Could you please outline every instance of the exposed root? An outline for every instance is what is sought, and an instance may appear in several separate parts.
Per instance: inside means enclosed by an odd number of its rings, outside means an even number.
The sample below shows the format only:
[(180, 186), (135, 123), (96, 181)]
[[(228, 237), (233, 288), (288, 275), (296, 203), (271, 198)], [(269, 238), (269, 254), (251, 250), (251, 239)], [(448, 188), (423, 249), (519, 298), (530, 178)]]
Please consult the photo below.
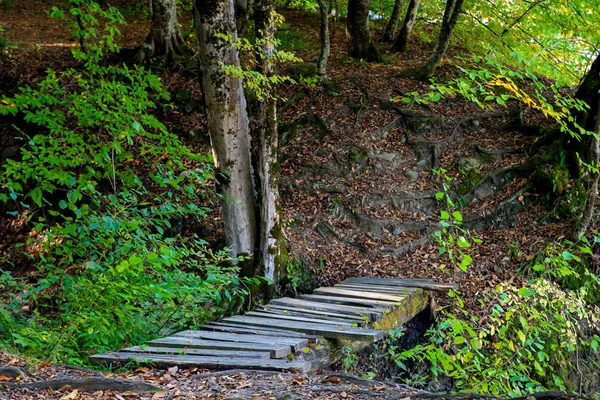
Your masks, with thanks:
[(164, 391), (160, 387), (141, 381), (95, 377), (88, 378), (65, 378), (42, 381), (22, 384), (9, 382), (0, 382), (0, 386), (33, 390), (38, 389), (49, 389), (56, 390), (67, 385), (74, 389), (82, 389), (90, 391), (107, 390), (122, 392), (132, 391), (137, 393), (154, 392)]

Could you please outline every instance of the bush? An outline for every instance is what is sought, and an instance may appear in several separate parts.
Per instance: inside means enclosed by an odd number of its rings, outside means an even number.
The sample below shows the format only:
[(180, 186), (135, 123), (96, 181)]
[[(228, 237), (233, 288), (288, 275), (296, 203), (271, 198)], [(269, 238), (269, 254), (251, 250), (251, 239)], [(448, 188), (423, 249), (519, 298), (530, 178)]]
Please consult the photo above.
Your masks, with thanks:
[(571, 376), (584, 372), (597, 371), (600, 366), (594, 358), (600, 342), (598, 335), (600, 323), (598, 310), (588, 305), (578, 293), (563, 290), (550, 281), (540, 278), (523, 288), (518, 289), (508, 284), (501, 285), (492, 293), (485, 296), (481, 301), (486, 310), (485, 315), (479, 317), (469, 314), (458, 300), (458, 315), (446, 311), (442, 322), (428, 333), (428, 343), (400, 353), (396, 359), (398, 364), (408, 372), (410, 362), (427, 363), (431, 368), (426, 374), (420, 376), (420, 383), (431, 382), (436, 386), (449, 381), (452, 389), (459, 391), (472, 391), (483, 394), (518, 396), (544, 390), (561, 390), (578, 391)]
[[(24, 141), (19, 159), (8, 159), (2, 169), (0, 200), (14, 217), (26, 220), (33, 227), (29, 241), (18, 245), (18, 251), (29, 255), (36, 272), (33, 276), (21, 277), (5, 268), (0, 269), (0, 291), (4, 305), (0, 310), (0, 340), (13, 349), (49, 359), (81, 364), (88, 352), (106, 350), (141, 342), (166, 332), (200, 324), (220, 313), (240, 295), (247, 293), (246, 286), (256, 281), (237, 279), (237, 269), (228, 266), (227, 250), (214, 253), (206, 248), (207, 243), (198, 237), (184, 239), (172, 226), (171, 222), (204, 217), (209, 190), (206, 184), (213, 176), (209, 156), (193, 153), (153, 115), (157, 104), (168, 105), (169, 96), (159, 78), (143, 68), (105, 65), (102, 60), (107, 51), (118, 51), (114, 40), (121, 17), (116, 9), (101, 10), (90, 1), (75, 0), (71, 14), (83, 16), (88, 32), (76, 26), (76, 34), (86, 39), (85, 49), (77, 49), (73, 54), (84, 66), (58, 73), (51, 70), (37, 88), (25, 87), (13, 98), (1, 97), (0, 114), (22, 115), (25, 121), (38, 127), (33, 136), (21, 131)], [(90, 12), (97, 12), (107, 23), (101, 36), (95, 26), (97, 19)], [(53, 15), (62, 17), (61, 11), (55, 8)]]

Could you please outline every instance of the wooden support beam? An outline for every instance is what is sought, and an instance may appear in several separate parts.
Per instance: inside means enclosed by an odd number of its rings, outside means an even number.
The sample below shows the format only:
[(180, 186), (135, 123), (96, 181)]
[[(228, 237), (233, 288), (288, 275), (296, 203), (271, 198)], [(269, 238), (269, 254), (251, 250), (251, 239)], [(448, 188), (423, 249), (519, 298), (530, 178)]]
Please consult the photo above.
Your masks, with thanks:
[(259, 351), (269, 351), (272, 358), (281, 358), (291, 354), (291, 347), (288, 345), (268, 344), (262, 343), (238, 342), (228, 342), (212, 340), (203, 340), (173, 336), (171, 337), (157, 339), (147, 342), (151, 345), (166, 347), (185, 348), (200, 348), (209, 349), (232, 350)]
[(270, 336), (264, 336), (253, 334), (240, 334), (224, 332), (214, 332), (198, 330), (187, 330), (171, 335), (177, 337), (183, 337), (197, 339), (219, 340), (220, 341), (229, 342), (264, 343), (270, 344), (285, 345), (291, 346), (293, 351), (298, 351), (308, 346), (308, 339), (293, 338)]
[(245, 351), (227, 350), (204, 349), (163, 347), (145, 346), (133, 346), (120, 351), (124, 352), (147, 353), (160, 354), (187, 355), (221, 357), (239, 357), (262, 358), (270, 358), (270, 352)]
[(341, 284), (362, 283), (374, 285), (395, 286), (415, 287), (429, 290), (446, 291), (451, 289), (456, 291), (459, 285), (451, 283), (443, 283), (437, 282), (427, 279), (408, 279), (386, 278), (366, 278), (349, 278), (341, 282)]

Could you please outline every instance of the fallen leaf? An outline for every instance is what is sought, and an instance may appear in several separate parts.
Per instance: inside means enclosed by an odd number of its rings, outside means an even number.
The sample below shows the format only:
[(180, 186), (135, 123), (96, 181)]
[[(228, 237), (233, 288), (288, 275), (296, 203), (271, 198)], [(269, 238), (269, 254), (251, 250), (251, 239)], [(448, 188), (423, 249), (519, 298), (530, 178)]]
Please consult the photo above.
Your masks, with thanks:
[(177, 366), (173, 366), (173, 367), (168, 368), (168, 371), (172, 374), (176, 374), (178, 371), (179, 370)]
[(340, 395), (342, 398), (346, 398), (348, 396), (346, 392), (344, 391), (340, 393)]
[(60, 400), (72, 400), (77, 398), (78, 396), (78, 389), (75, 389), (70, 393), (61, 397)]
[(337, 376), (330, 376), (328, 377), (327, 377), (322, 380), (323, 382), (327, 382), (336, 384), (341, 382), (341, 379)]
[(14, 378), (3, 376), (4, 375), (0, 375), (0, 381), (10, 381)]
[(154, 394), (151, 399), (154, 400), (160, 399), (160, 398), (164, 397), (167, 393), (168, 392), (158, 392)]
[(386, 387), (386, 385), (382, 385), (378, 386), (377, 385), (372, 388), (376, 391), (381, 391), (385, 389)]
[(47, 362), (42, 362), (38, 364), (37, 368), (38, 370), (46, 367), (51, 365), (53, 363), (45, 361)]
[(134, 371), (139, 372), (146, 373), (150, 371), (150, 368), (145, 367), (142, 367), (138, 368)]

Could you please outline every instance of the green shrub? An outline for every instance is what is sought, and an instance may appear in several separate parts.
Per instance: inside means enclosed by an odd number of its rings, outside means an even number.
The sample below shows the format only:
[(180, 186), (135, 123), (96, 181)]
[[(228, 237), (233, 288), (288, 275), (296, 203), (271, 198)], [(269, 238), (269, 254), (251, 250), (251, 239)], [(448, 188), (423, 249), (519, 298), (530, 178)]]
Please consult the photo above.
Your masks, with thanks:
[(397, 355), (397, 363), (409, 373), (410, 362), (426, 363), (431, 367), (427, 373), (419, 376), (421, 383), (432, 382), (434, 386), (449, 380), (455, 391), (472, 391), (483, 394), (518, 396), (544, 390), (578, 390), (571, 377), (579, 373), (597, 371), (600, 366), (595, 359), (600, 341), (598, 310), (588, 305), (578, 293), (562, 290), (556, 284), (544, 279), (537, 279), (526, 287), (518, 289), (506, 283), (481, 299), (486, 311), (484, 316), (469, 315), (459, 300), (458, 315), (445, 310), (443, 321), (428, 333), (429, 341)]
[[(75, 27), (76, 34), (87, 39), (86, 46), (73, 52), (84, 67), (60, 72), (49, 71), (37, 88), (27, 87), (11, 98), (1, 97), (0, 114), (21, 115), (27, 123), (37, 126), (36, 134), (21, 133), (24, 140), (19, 159), (8, 159), (2, 167), (0, 200), (13, 217), (25, 220), (33, 227), (30, 239), (15, 250), (32, 254), (31, 261), (37, 272), (24, 278), (4, 267), (0, 271), (0, 291), (3, 305), (0, 309), (0, 340), (11, 349), (50, 359), (82, 363), (89, 352), (113, 349), (132, 343), (139, 343), (166, 332), (200, 324), (221, 313), (247, 291), (246, 286), (257, 281), (237, 279), (237, 269), (228, 266), (227, 250), (212, 253), (201, 238), (182, 238), (172, 223), (206, 216), (209, 191), (207, 184), (213, 173), (209, 156), (193, 153), (155, 117), (157, 104), (168, 106), (169, 97), (159, 78), (143, 68), (107, 65), (101, 62), (108, 51), (118, 51), (113, 37), (119, 32), (115, 25), (123, 19), (114, 7), (103, 11), (92, 2), (76, 0), (70, 14), (82, 16), (87, 32)], [(102, 32), (96, 28), (97, 16), (107, 22)], [(62, 17), (60, 10), (54, 8), (53, 15)]]

